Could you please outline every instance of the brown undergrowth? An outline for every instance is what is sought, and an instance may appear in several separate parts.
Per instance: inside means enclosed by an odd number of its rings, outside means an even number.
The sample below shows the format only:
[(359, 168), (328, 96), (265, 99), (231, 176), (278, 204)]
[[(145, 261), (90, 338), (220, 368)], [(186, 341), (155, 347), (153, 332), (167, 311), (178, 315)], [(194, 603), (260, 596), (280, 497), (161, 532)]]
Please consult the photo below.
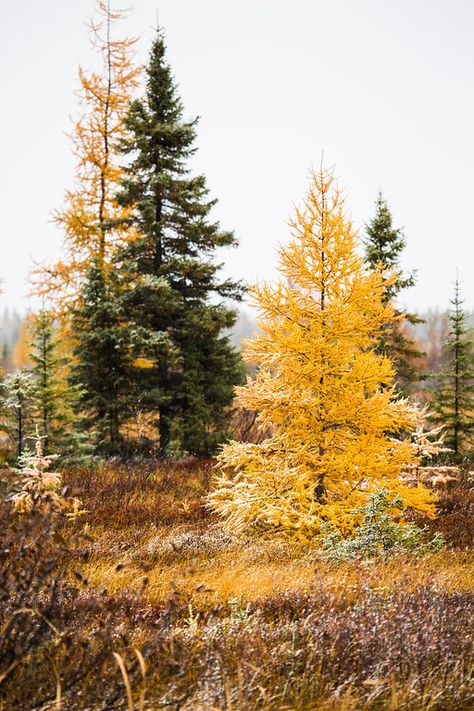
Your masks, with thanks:
[(87, 510), (86, 529), (36, 515), (23, 522), (11, 518), (4, 505), (1, 516), (3, 534), (0, 568), (0, 707), (3, 711), (117, 709), (249, 710), (266, 709), (438, 709), (472, 709), (474, 697), (473, 648), (474, 627), (474, 556), (467, 536), (458, 532), (453, 516), (472, 532), (472, 490), (468, 478), (443, 494), (436, 526), (445, 533), (449, 546), (445, 551), (420, 558), (409, 555), (379, 561), (325, 562), (312, 549), (283, 541), (233, 537), (224, 533), (202, 503), (212, 475), (212, 464), (183, 461), (172, 466), (150, 462), (133, 465), (110, 463), (66, 471), (65, 478), (71, 493), (79, 496)]

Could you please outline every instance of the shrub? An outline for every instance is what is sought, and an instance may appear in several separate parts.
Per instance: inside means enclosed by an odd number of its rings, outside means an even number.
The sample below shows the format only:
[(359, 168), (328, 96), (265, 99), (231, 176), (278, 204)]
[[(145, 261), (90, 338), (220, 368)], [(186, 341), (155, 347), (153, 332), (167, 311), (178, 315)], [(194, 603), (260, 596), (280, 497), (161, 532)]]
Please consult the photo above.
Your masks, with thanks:
[(461, 549), (472, 548), (474, 544), (474, 483), (472, 479), (472, 473), (464, 467), (454, 481), (450, 481), (446, 486), (438, 488), (437, 515), (433, 520), (423, 516), (415, 516), (413, 521), (422, 526), (426, 526), (430, 533), (441, 533), (450, 547)]
[(44, 455), (42, 439), (36, 431), (34, 455), (26, 451), (19, 460), (19, 467), (12, 491), (7, 499), (12, 502), (14, 509), (18, 514), (24, 514), (28, 512), (40, 510), (51, 515), (63, 510), (68, 518), (73, 519), (85, 513), (81, 506), (80, 500), (75, 498), (71, 501), (65, 498), (66, 490), (62, 488), (62, 476), (60, 472), (50, 471), (50, 467), (54, 461), (58, 459), (58, 455)]
[(444, 539), (441, 533), (436, 533), (432, 540), (427, 540), (428, 531), (426, 527), (422, 528), (413, 523), (398, 523), (393, 518), (393, 512), (403, 510), (403, 502), (400, 496), (391, 497), (387, 489), (383, 488), (369, 496), (368, 502), (365, 506), (355, 510), (354, 514), (362, 516), (361, 523), (357, 528), (353, 536), (345, 539), (336, 528), (327, 523), (321, 538), (322, 549), (325, 557), (338, 560), (348, 560), (358, 555), (365, 557), (371, 557), (409, 551), (420, 553), (439, 551), (444, 545)]

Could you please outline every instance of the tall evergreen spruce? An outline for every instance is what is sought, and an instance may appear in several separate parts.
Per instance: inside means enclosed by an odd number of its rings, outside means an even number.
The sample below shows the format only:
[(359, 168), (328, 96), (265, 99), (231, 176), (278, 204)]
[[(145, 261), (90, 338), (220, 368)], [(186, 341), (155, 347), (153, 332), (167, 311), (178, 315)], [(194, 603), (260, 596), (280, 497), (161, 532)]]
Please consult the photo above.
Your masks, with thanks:
[[(397, 281), (386, 289), (386, 300), (395, 301), (401, 291), (414, 285), (415, 281), (414, 274), (403, 275), (399, 263), (400, 255), (406, 245), (406, 240), (400, 228), (394, 228), (392, 216), (388, 204), (380, 191), (376, 200), (376, 209), (374, 217), (366, 227), (365, 251), (366, 261), (370, 267), (375, 267), (381, 264), (398, 275)], [(419, 360), (425, 354), (417, 348), (415, 341), (406, 334), (404, 325), (421, 323), (422, 319), (411, 313), (405, 313), (402, 320), (383, 327), (377, 351), (386, 354), (392, 361), (395, 367), (397, 388), (405, 395), (409, 394), (413, 385), (423, 379), (423, 375)]]
[(119, 199), (123, 206), (132, 209), (132, 224), (138, 233), (136, 239), (123, 248), (119, 264), (129, 283), (123, 301), (134, 339), (136, 359), (133, 374), (142, 409), (157, 416), (160, 453), (165, 454), (172, 445), (198, 455), (208, 455), (225, 436), (226, 410), (232, 399), (233, 386), (242, 379), (241, 361), (224, 332), (235, 323), (235, 312), (228, 307), (226, 300), (242, 298), (241, 284), (219, 278), (220, 265), (214, 262), (215, 248), (236, 245), (235, 236), (210, 220), (210, 212), (216, 201), (209, 199), (204, 175), (191, 176), (185, 163), (195, 151), (195, 121), (183, 120), (183, 108), (165, 54), (164, 36), (159, 30), (153, 43), (147, 74), (146, 94), (142, 99), (133, 101), (125, 122), (129, 135), (122, 145), (123, 152), (130, 158)]
[(96, 261), (90, 269), (77, 307), (73, 312), (72, 324), (76, 342), (73, 353), (77, 362), (72, 369), (70, 383), (80, 390), (78, 406), (83, 414), (82, 427), (91, 434), (97, 451), (108, 453), (116, 453), (120, 451), (123, 441), (120, 428), (124, 421), (130, 418), (129, 404), (130, 396), (128, 375), (130, 366), (130, 348), (127, 328), (121, 317), (120, 303), (116, 291), (116, 281), (113, 274), (105, 277), (103, 270)]
[(442, 370), (436, 377), (438, 385), (433, 392), (433, 398), (431, 406), (433, 422), (444, 427), (446, 444), (457, 456), (468, 453), (472, 446), (474, 439), (474, 353), (472, 341), (472, 334), (467, 326), (467, 313), (462, 309), (463, 301), (460, 295), (460, 287), (458, 277), (455, 283), (454, 295), (451, 301), (451, 308), (448, 315), (450, 325), (449, 338), (445, 345), (445, 362)]

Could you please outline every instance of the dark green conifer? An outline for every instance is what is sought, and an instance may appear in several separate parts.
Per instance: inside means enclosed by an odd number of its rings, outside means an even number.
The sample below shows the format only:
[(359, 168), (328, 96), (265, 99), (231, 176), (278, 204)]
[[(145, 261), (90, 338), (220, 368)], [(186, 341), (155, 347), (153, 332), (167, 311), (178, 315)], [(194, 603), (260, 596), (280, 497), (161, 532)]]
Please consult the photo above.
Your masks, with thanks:
[(444, 364), (440, 373), (435, 374), (435, 387), (431, 404), (432, 420), (435, 424), (443, 426), (445, 434), (445, 443), (453, 452), (456, 457), (467, 453), (471, 450), (474, 439), (474, 353), (472, 341), (472, 334), (467, 325), (467, 314), (462, 307), (463, 303), (460, 294), (459, 278), (456, 278), (454, 293), (448, 315), (450, 327), (449, 336), (444, 348)]
[[(395, 302), (401, 291), (415, 285), (415, 277), (413, 273), (404, 275), (400, 267), (400, 255), (406, 245), (406, 240), (400, 228), (394, 228), (392, 216), (388, 205), (381, 192), (377, 195), (375, 216), (366, 227), (365, 254), (367, 264), (373, 268), (381, 265), (388, 270), (396, 273), (398, 278), (395, 283), (387, 287), (386, 300)], [(378, 352), (386, 354), (393, 361), (396, 372), (396, 383), (399, 390), (405, 395), (410, 394), (414, 385), (424, 378), (419, 360), (425, 354), (419, 350), (415, 342), (406, 332), (406, 324), (418, 324), (423, 320), (411, 313), (404, 313), (402, 319), (391, 324), (382, 331), (377, 348)]]
[(83, 415), (82, 427), (93, 439), (96, 450), (110, 454), (119, 452), (123, 444), (121, 426), (130, 416), (130, 385), (128, 377), (131, 361), (127, 328), (122, 319), (120, 303), (116, 290), (116, 281), (112, 274), (107, 280), (101, 267), (96, 263), (90, 269), (77, 307), (73, 312), (72, 326), (76, 344), (73, 351), (76, 362), (71, 370), (70, 383), (79, 389), (78, 406)]
[(35, 423), (38, 427), (38, 433), (42, 438), (45, 453), (65, 454), (72, 454), (75, 448), (79, 443), (75, 435), (75, 426), (74, 406), (77, 398), (74, 388), (69, 387), (66, 376), (65, 359), (60, 353), (59, 342), (56, 332), (53, 314), (42, 308), (35, 318), (31, 331), (32, 341), (29, 357), (32, 363), (31, 372), (33, 376), (35, 405)]
[(119, 200), (133, 211), (132, 224), (138, 235), (120, 255), (120, 270), (127, 280), (123, 302), (133, 337), (137, 362), (148, 367), (135, 366), (133, 373), (141, 408), (156, 415), (160, 450), (163, 455), (173, 446), (200, 455), (209, 454), (225, 435), (225, 412), (231, 402), (233, 387), (242, 377), (240, 355), (235, 352), (225, 332), (235, 322), (235, 314), (226, 303), (228, 299), (240, 299), (242, 291), (240, 284), (219, 278), (220, 265), (214, 259), (216, 249), (237, 244), (233, 233), (221, 230), (219, 224), (210, 220), (210, 212), (216, 201), (209, 199), (204, 175), (191, 176), (185, 162), (195, 153), (195, 121), (183, 120), (183, 109), (169, 66), (166, 61), (163, 35), (159, 30), (153, 44), (147, 72), (146, 94), (143, 99), (133, 101), (126, 120), (129, 136), (122, 146), (124, 154), (130, 158)]

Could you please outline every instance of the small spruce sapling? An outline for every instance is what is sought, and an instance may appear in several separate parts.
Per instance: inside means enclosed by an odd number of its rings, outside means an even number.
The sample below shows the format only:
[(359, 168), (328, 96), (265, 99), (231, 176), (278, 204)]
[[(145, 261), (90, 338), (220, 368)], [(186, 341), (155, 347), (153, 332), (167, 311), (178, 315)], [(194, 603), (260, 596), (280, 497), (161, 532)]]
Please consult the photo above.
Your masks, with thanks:
[(10, 499), (17, 513), (26, 513), (37, 507), (48, 505), (55, 509), (63, 508), (63, 499), (61, 495), (61, 473), (48, 470), (58, 455), (45, 455), (43, 451), (43, 442), (37, 431), (35, 439), (35, 453), (25, 453), (20, 459), (18, 471), (19, 483), (19, 491), (11, 495)]
[(349, 560), (358, 556), (369, 558), (397, 553), (411, 552), (419, 554), (435, 552), (442, 549), (445, 544), (442, 534), (437, 533), (431, 540), (427, 540), (428, 532), (426, 527), (422, 528), (412, 523), (401, 523), (394, 520), (394, 516), (401, 517), (404, 507), (402, 498), (397, 494), (394, 498), (384, 487), (370, 495), (366, 505), (354, 511), (354, 515), (362, 518), (352, 537), (343, 538), (338, 530), (330, 524), (326, 524), (322, 530), (321, 539), (322, 555), (326, 558), (338, 560)]
[(3, 383), (3, 392), (2, 403), (6, 412), (6, 418), (5, 429), (15, 443), (17, 455), (19, 459), (24, 454), (26, 438), (30, 433), (32, 424), (32, 417), (33, 413), (35, 388), (33, 374), (24, 370), (18, 370), (6, 377)]
[(64, 512), (69, 520), (74, 520), (85, 512), (81, 507), (80, 499), (75, 498), (71, 500), (66, 499), (65, 492), (62, 487), (62, 474), (57, 471), (49, 471), (52, 465), (60, 456), (56, 454), (45, 454), (43, 450), (43, 439), (36, 428), (36, 434), (33, 438), (35, 442), (35, 453), (27, 453), (22, 456), (19, 461), (17, 490), (8, 497), (17, 514), (25, 514), (35, 510), (41, 510), (47, 512)]

